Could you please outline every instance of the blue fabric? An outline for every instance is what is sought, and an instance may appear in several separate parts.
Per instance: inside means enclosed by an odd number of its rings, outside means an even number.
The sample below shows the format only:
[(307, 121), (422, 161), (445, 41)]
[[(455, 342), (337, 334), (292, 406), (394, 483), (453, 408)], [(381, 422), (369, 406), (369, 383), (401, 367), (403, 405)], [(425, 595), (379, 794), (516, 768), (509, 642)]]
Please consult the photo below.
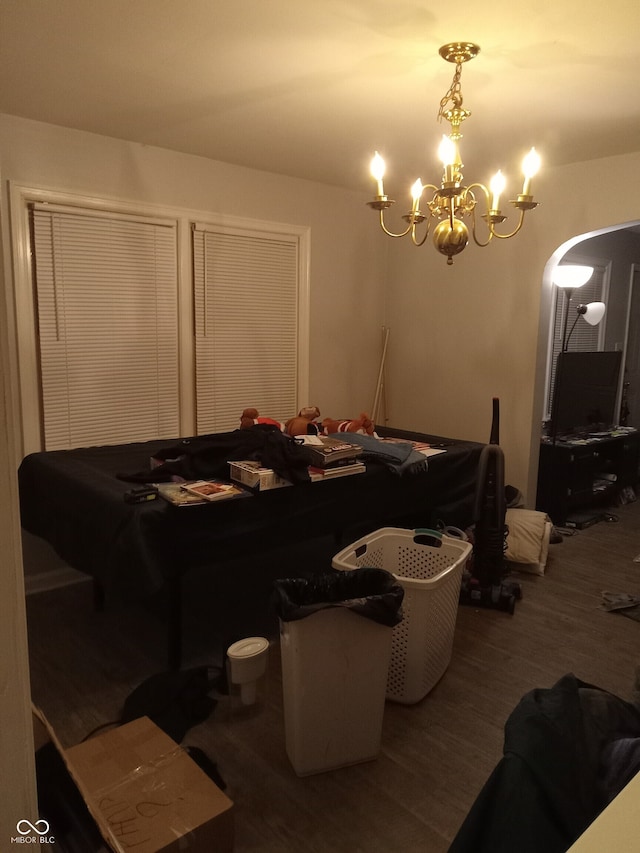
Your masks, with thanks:
[(330, 437), (358, 445), (363, 448), (363, 458), (375, 461), (379, 461), (398, 474), (425, 472), (428, 467), (427, 458), (422, 454), (414, 449), (413, 445), (409, 442), (386, 442), (372, 436), (356, 433), (333, 433)]

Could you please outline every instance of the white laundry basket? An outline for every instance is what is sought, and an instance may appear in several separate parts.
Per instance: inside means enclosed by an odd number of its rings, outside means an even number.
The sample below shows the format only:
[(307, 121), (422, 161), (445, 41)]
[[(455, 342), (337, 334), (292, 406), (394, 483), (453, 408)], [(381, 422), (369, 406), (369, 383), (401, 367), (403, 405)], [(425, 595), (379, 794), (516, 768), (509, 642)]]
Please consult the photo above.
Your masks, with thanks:
[(412, 530), (401, 528), (382, 528), (360, 539), (337, 554), (332, 561), (332, 568), (345, 571), (366, 567), (381, 568), (392, 573), (404, 589), (403, 620), (393, 628), (391, 661), (388, 676), (386, 699), (411, 705), (424, 698), (444, 674), (451, 659), (463, 569), (472, 549), (471, 543), (430, 530)]

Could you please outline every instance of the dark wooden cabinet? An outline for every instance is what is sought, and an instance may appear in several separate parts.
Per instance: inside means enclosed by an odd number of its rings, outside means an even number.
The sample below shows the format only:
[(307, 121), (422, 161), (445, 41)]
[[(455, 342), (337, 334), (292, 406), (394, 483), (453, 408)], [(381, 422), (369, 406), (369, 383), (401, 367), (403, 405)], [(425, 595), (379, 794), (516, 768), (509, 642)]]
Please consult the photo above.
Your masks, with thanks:
[(638, 479), (639, 449), (639, 433), (634, 431), (584, 439), (578, 438), (552, 441), (543, 438), (540, 449), (536, 506), (538, 510), (546, 512), (556, 525), (566, 525), (573, 513), (588, 518), (588, 511), (600, 506), (614, 503), (623, 489), (636, 486)]

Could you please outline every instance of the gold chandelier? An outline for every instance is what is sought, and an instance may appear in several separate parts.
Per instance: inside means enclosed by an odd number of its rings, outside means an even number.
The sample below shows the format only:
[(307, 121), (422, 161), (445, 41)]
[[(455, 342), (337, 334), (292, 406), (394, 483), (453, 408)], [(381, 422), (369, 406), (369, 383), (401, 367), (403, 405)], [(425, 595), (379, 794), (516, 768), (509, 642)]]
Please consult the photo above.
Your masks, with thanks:
[[(447, 264), (452, 265), (454, 256), (463, 251), (469, 241), (469, 229), (463, 219), (469, 220), (474, 243), (482, 247), (487, 246), (493, 238), (508, 239), (521, 230), (526, 212), (538, 206), (531, 193), (531, 180), (540, 167), (540, 158), (533, 147), (525, 157), (522, 165), (524, 176), (522, 192), (510, 202), (519, 212), (519, 221), (511, 233), (499, 233), (495, 228), (507, 219), (500, 210), (500, 196), (506, 185), (506, 179), (499, 170), (492, 179), (488, 188), (483, 184), (476, 182), (464, 187), (459, 147), (461, 123), (472, 114), (462, 106), (461, 76), (462, 64), (476, 57), (480, 50), (478, 45), (466, 42), (453, 42), (440, 47), (439, 53), (446, 61), (455, 63), (456, 67), (451, 86), (440, 102), (438, 120), (446, 119), (452, 128), (448, 135), (443, 135), (438, 154), (444, 168), (442, 180), (439, 187), (432, 184), (423, 185), (418, 178), (411, 188), (412, 204), (411, 211), (402, 217), (409, 225), (400, 233), (394, 233), (387, 229), (384, 220), (384, 211), (395, 203), (384, 194), (383, 183), (385, 163), (377, 151), (371, 162), (371, 173), (377, 184), (377, 196), (367, 204), (380, 212), (380, 224), (384, 232), (391, 237), (402, 237), (410, 234), (413, 243), (418, 246), (424, 245), (434, 223), (433, 239), (436, 249), (447, 257)], [(483, 240), (478, 236), (476, 226), (476, 210), (478, 199), (484, 197), (486, 212), (480, 214), (485, 223)], [(422, 194), (426, 190), (434, 191), (431, 200), (425, 202), (426, 210), (420, 207)], [(417, 236), (417, 226), (426, 221), (426, 230), (422, 237)]]

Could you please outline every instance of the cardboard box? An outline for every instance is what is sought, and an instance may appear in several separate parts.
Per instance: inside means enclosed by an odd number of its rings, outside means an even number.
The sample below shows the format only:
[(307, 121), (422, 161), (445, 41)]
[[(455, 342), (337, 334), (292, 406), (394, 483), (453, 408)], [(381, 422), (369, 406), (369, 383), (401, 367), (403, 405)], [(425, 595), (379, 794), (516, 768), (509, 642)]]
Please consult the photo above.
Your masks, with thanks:
[(34, 708), (34, 736), (37, 749), (49, 741), (54, 743), (109, 849), (117, 853), (134, 850), (138, 853), (230, 853), (233, 849), (233, 803), (175, 742), (148, 718), (143, 717), (94, 737), (68, 749), (63, 749), (42, 713)]
[(259, 462), (247, 460), (229, 462), (231, 479), (257, 491), (264, 491), (293, 485), (288, 481), (280, 477), (273, 469), (262, 467)]

